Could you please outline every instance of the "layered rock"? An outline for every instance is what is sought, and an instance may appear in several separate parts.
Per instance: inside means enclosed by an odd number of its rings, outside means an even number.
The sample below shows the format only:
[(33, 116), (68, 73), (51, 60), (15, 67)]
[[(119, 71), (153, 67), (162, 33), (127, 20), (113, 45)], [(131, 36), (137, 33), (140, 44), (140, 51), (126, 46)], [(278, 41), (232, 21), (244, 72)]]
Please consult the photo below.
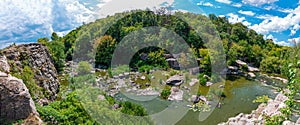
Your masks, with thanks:
[(38, 114), (36, 110), (36, 108), (29, 92), (29, 91), (23, 82), (23, 81), (10, 75), (3, 72), (0, 72), (0, 118), (0, 122), (8, 122), (26, 118), (30, 115), (36, 115)]
[(43, 45), (38, 43), (30, 43), (32, 44), (27, 44), (15, 46), (15, 45), (9, 47), (3, 50), (4, 55), (6, 56), (11, 67), (14, 68), (18, 72), (22, 72), (22, 68), (24, 65), (24, 63), (28, 63), (28, 64), (34, 73), (35, 80), (39, 83), (36, 83), (41, 87), (45, 89), (48, 94), (48, 99), (50, 100), (54, 100), (59, 90), (59, 83), (58, 79), (57, 72), (53, 64), (53, 62), (49, 52), (46, 46)]

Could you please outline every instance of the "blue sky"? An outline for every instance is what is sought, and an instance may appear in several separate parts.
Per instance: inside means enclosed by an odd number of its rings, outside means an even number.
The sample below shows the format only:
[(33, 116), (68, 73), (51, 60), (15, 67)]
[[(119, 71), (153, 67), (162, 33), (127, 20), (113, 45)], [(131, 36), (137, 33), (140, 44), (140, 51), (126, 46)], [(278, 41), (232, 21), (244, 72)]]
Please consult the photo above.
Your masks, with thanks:
[(241, 22), (250, 28), (264, 35), (266, 39), (273, 39), (275, 43), (282, 45), (290, 45), (291, 38), (299, 42), (300, 40), (300, 14), (300, 5), (298, 0), (28, 0), (24, 1), (8, 0), (0, 1), (0, 49), (12, 43), (21, 43), (34, 42), (41, 37), (49, 37), (52, 32), (56, 32), (62, 36), (71, 30), (79, 26), (84, 22), (90, 22), (100, 18), (106, 17), (106, 15), (111, 15), (117, 12), (121, 12), (126, 10), (150, 8), (158, 7), (163, 4), (172, 5), (175, 9), (198, 13), (208, 14), (213, 13), (219, 16), (226, 16), (231, 23)]

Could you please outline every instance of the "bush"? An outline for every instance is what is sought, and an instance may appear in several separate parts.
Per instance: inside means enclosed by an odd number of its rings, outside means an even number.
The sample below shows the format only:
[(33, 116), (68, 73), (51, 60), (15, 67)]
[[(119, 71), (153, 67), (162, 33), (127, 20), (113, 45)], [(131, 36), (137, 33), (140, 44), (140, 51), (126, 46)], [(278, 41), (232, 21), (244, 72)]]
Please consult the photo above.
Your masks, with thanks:
[(126, 114), (138, 116), (146, 116), (147, 114), (145, 109), (140, 105), (132, 103), (133, 102), (125, 101), (127, 102), (122, 102), (121, 104), (122, 108), (121, 112)]
[(255, 101), (254, 99), (253, 102), (254, 103), (267, 103), (270, 98), (266, 95), (261, 96), (256, 97)]
[(37, 105), (37, 110), (41, 117), (42, 117), (43, 121), (49, 124), (97, 124), (89, 115), (79, 101), (76, 93), (74, 92), (72, 92), (67, 95), (66, 99), (65, 99), (61, 101), (57, 101), (53, 102), (46, 106), (41, 106)]
[(168, 98), (171, 93), (170, 87), (166, 87), (166, 88), (162, 90), (161, 94), (160, 94), (162, 99), (168, 99)]
[(82, 62), (79, 62), (77, 70), (78, 74), (78, 75), (89, 74), (91, 72), (92, 66), (88, 63), (90, 62), (84, 61), (80, 61)]
[(153, 66), (147, 65), (143, 65), (145, 66), (141, 66), (139, 69), (139, 72), (144, 72), (148, 74), (149, 74), (150, 70), (154, 68)]
[(206, 86), (207, 79), (205, 78), (203, 73), (201, 74), (199, 74), (199, 82), (202, 86)]

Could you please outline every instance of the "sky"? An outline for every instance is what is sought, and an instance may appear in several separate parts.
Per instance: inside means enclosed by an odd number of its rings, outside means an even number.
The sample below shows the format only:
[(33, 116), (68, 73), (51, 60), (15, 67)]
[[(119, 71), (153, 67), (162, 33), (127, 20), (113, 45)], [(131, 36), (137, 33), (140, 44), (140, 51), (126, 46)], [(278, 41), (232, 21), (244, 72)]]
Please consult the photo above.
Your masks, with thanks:
[(52, 32), (56, 32), (61, 36), (67, 33), (71, 30), (85, 23), (91, 22), (97, 19), (106, 17), (108, 15), (112, 15), (117, 12), (135, 9), (156, 8), (167, 5), (172, 6), (174, 10), (187, 11), (207, 15), (211, 13), (215, 14), (218, 16), (226, 16), (230, 23), (242, 22), (245, 25), (259, 33), (264, 35), (264, 39), (272, 39), (276, 44), (283, 45), (291, 45), (292, 38), (298, 42), (300, 41), (300, 2), (297, 0), (23, 0), (1, 0), (0, 5), (0, 48), (3, 48), (13, 43), (21, 44), (22, 43), (35, 42), (38, 38), (45, 37), (50, 37)]

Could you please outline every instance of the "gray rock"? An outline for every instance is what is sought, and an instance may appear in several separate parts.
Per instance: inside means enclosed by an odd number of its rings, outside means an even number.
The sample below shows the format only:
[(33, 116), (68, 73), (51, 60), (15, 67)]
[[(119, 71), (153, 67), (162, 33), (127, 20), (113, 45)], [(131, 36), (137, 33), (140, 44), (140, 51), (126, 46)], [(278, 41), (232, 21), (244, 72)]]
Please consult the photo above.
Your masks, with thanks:
[(114, 104), (112, 107), (112, 109), (116, 109), (120, 108), (120, 105), (118, 104)]
[(183, 76), (179, 75), (173, 75), (175, 76), (171, 76), (168, 80), (167, 78), (166, 84), (170, 85), (181, 86), (179, 85), (183, 84), (184, 80), (183, 82)]
[(248, 76), (252, 78), (256, 77), (256, 75), (254, 73), (250, 72), (249, 71)]
[(214, 84), (211, 82), (206, 82), (206, 86), (210, 86)]
[(10, 69), (10, 67), (8, 63), (7, 62), (6, 56), (2, 55), (0, 55), (0, 71), (7, 72), (8, 73)]
[(103, 100), (105, 100), (105, 96), (101, 95), (98, 95), (98, 99), (102, 101)]
[(171, 89), (171, 93), (169, 97), (168, 96), (168, 100), (175, 101), (182, 101), (183, 99), (183, 91), (176, 87), (172, 87)]
[(285, 121), (281, 124), (284, 125), (294, 125), (296, 124), (290, 121)]
[(25, 85), (22, 80), (16, 78), (11, 76), (12, 75), (7, 75), (7, 77), (0, 77), (0, 107), (1, 111), (0, 114), (0, 118), (2, 118), (9, 121), (13, 121), (27, 118), (30, 114), (34, 114), (38, 115), (36, 108), (29, 92), (29, 91)]
[(195, 86), (194, 85), (199, 82), (199, 80), (194, 78), (190, 80), (192, 81), (188, 84), (191, 86)]
[[(18, 70), (21, 71), (24, 64), (23, 64), (19, 62), (27, 61), (29, 65), (31, 63), (30, 67), (34, 73), (34, 78), (38, 85), (46, 90), (46, 91), (50, 96), (46, 99), (52, 100), (50, 101), (55, 100), (56, 97), (59, 90), (59, 82), (57, 72), (54, 66), (52, 58), (49, 51), (45, 45), (37, 43), (29, 43), (31, 44), (26, 44), (15, 46), (11, 46), (3, 50), (3, 53), (9, 61), (6, 62), (12, 61), (17, 65), (14, 68), (20, 69)], [(33, 96), (38, 96), (38, 98), (43, 98), (43, 95), (38, 94), (34, 93), (35, 94), (37, 94)], [(26, 58), (24, 58), (24, 55), (26, 55)], [(7, 69), (9, 69), (8, 66)]]

